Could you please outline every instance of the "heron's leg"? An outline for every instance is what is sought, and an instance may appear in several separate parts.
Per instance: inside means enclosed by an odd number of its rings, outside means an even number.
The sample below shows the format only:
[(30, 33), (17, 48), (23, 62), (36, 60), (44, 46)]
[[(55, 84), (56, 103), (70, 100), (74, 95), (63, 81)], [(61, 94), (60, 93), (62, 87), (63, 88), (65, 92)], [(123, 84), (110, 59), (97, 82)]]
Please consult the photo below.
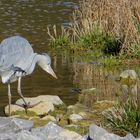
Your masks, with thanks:
[[(30, 105), (30, 102), (28, 103), (25, 100), (23, 96), (21, 91), (21, 77), (18, 77), (18, 87), (17, 90), (24, 103), (24, 105), (19, 105), (20, 106), (24, 107), (27, 114), (27, 110), (28, 108), (31, 108), (37, 105), (40, 103), (39, 101), (38, 103), (32, 105)], [(18, 105), (18, 104), (17, 105)]]
[(11, 114), (11, 94), (10, 83), (8, 83), (8, 92), (9, 104), (9, 117)]
[(23, 94), (22, 96), (21, 87), (21, 77), (18, 77), (18, 88), (17, 89), (18, 93), (22, 99), (25, 105), (25, 107), (28, 107), (28, 105), (24, 98)]

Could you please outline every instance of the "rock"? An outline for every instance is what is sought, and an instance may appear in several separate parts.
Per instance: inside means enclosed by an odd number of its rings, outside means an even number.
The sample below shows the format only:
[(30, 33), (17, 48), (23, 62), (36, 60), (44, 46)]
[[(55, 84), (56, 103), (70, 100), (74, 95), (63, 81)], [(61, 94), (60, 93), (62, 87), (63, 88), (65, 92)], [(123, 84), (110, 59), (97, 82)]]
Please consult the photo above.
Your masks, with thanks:
[(56, 124), (52, 122), (50, 122), (46, 125), (42, 127), (36, 128), (32, 128), (33, 124), (33, 122), (31, 121), (27, 121), (27, 120), (5, 117), (0, 117), (0, 140), (139, 140), (140, 138), (137, 138), (137, 139), (131, 134), (126, 135), (125, 137), (121, 137), (119, 136), (108, 132), (104, 129), (94, 124), (91, 125), (89, 129), (89, 134), (82, 136), (73, 131), (70, 131), (61, 127)]
[(132, 134), (128, 134), (123, 138), (121, 139), (123, 140), (136, 140), (136, 139)]
[(0, 140), (16, 140), (17, 138), (17, 134), (15, 133), (0, 133)]
[[(30, 104), (30, 105), (34, 105), (36, 106), (32, 106), (34, 107), (28, 109), (28, 111), (29, 111), (36, 114), (37, 115), (42, 115), (46, 114), (50, 111), (54, 111), (54, 105), (62, 105), (63, 103), (61, 99), (57, 96), (47, 95), (41, 95), (36, 97), (30, 98), (25, 98), (26, 102)], [(20, 99), (16, 101), (16, 105), (17, 104), (22, 106), (24, 104), (22, 99)], [(19, 109), (20, 112), (21, 110), (22, 109), (17, 106), (14, 107), (16, 108), (17, 107), (16, 111)], [(38, 104), (36, 105), (34, 104)]]
[(120, 74), (120, 78), (127, 79), (125, 78), (129, 78), (133, 80), (136, 80), (138, 76), (137, 75), (135, 71), (133, 70), (126, 70), (124, 71)]
[(138, 77), (135, 71), (133, 70), (127, 70), (123, 71), (120, 75), (120, 80), (121, 88), (123, 95), (122, 101), (123, 99), (124, 103), (127, 99), (127, 95), (131, 94), (129, 95), (133, 96), (134, 100), (137, 100), (138, 96), (137, 98), (138, 92)]
[(42, 102), (37, 105), (33, 107), (28, 109), (28, 111), (34, 112), (36, 115), (42, 115), (46, 114), (50, 111), (54, 111), (54, 107), (52, 103), (50, 102), (44, 102), (46, 101)]
[(69, 118), (71, 121), (75, 123), (83, 119), (83, 117), (77, 114), (71, 114)]
[(83, 118), (87, 118), (87, 113), (85, 112), (79, 112), (78, 114)]
[(57, 114), (56, 117), (56, 122), (57, 122), (61, 121), (64, 117), (64, 115), (62, 114)]
[[(41, 102), (35, 106), (31, 108), (28, 108), (27, 113), (27, 115), (31, 113), (35, 115), (42, 115), (46, 114), (50, 111), (54, 111), (54, 105), (50, 102)], [(21, 111), (22, 113), (20, 114), (23, 114), (23, 112), (26, 116), (25, 109), (24, 108), (17, 105), (11, 105), (11, 114), (19, 114), (19, 116)], [(5, 107), (5, 114), (9, 115), (8, 114), (9, 109), (8, 105)]]
[(56, 120), (54, 116), (48, 115), (44, 117), (43, 116), (42, 120), (47, 120), (51, 121), (56, 122)]
[(49, 139), (53, 138), (57, 138), (60, 132), (63, 131), (63, 128), (59, 127), (59, 126), (52, 122), (49, 122), (48, 124), (42, 127), (38, 128), (36, 128), (32, 129), (32, 134), (36, 136), (36, 135), (45, 139), (51, 138)]
[(90, 139), (97, 140), (136, 140), (134, 136), (130, 134), (126, 135), (125, 137), (121, 137), (117, 135), (107, 132), (106, 130), (102, 128), (97, 126), (98, 125), (92, 124), (89, 128), (89, 135)]
[(67, 108), (67, 110), (68, 114), (77, 113), (78, 107), (74, 105), (69, 105)]
[[(26, 97), (25, 99), (27, 103), (28, 101), (31, 105), (36, 104), (40, 102), (50, 102), (54, 105), (59, 105), (63, 104), (62, 100), (57, 96), (49, 95), (40, 95), (40, 96), (29, 98)], [(20, 99), (16, 101), (16, 104), (20, 104), (20, 105), (24, 104), (23, 100), (21, 99)]]
[(34, 136), (38, 136), (38, 137), (42, 139), (40, 140), (48, 140), (46, 139), (51, 140), (81, 140), (82, 137), (78, 134), (75, 132), (64, 129), (60, 127), (54, 123), (53, 122), (49, 122), (46, 126), (38, 128), (34, 128), (31, 132)]
[[(81, 136), (75, 132), (73, 131), (65, 130), (61, 132), (60, 132), (59, 136), (63, 138), (65, 140), (81, 140)], [(60, 138), (60, 140), (61, 140), (61, 139)]]
[(89, 140), (89, 138), (88, 134), (86, 135), (84, 135), (81, 140)]
[(40, 138), (39, 137), (32, 134), (31, 132), (27, 131), (23, 130), (25, 131), (20, 131), (22, 132), (18, 133), (17, 138), (17, 140), (44, 140)]
[(30, 130), (33, 126), (33, 122), (28, 120), (19, 119), (15, 118), (12, 118), (0, 117), (0, 133), (5, 133), (6, 132), (7, 133), (18, 132), (22, 130)]
[(81, 140), (82, 136), (73, 131), (66, 130), (52, 122), (50, 122), (46, 125), (43, 127), (36, 128), (32, 128), (33, 124), (31, 121), (21, 120), (23, 119), (9, 118), (1, 117), (0, 120), (0, 140)]
[[(11, 107), (11, 114), (13, 114), (17, 111), (24, 111), (26, 110), (22, 107), (15, 105), (12, 104)], [(9, 115), (9, 106), (8, 104), (5, 108), (5, 114), (8, 115)]]
[[(28, 108), (28, 112), (29, 112), (35, 115), (42, 115), (46, 114), (50, 111), (54, 111), (54, 105), (63, 105), (63, 103), (61, 99), (57, 96), (45, 95), (39, 95), (41, 96), (30, 98), (25, 98), (26, 102), (30, 104), (32, 106), (33, 104), (33, 107), (32, 108)], [(27, 114), (24, 114), (25, 110), (23, 107), (20, 107), (24, 104), (22, 99), (20, 99), (16, 101), (16, 105), (11, 105), (11, 114), (18, 114), (23, 115), (23, 114), (25, 115)], [(7, 105), (5, 108), (5, 113), (8, 115), (9, 106)]]

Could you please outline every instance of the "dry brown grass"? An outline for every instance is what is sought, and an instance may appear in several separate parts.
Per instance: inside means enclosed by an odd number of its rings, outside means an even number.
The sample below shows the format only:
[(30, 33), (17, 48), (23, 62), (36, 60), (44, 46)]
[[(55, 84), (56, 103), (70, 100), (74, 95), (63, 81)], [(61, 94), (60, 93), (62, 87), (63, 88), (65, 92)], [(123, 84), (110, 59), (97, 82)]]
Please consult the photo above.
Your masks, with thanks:
[(139, 50), (140, 41), (140, 37), (137, 25), (139, 24), (140, 26), (140, 0), (99, 0), (82, 0), (80, 4), (80, 6), (79, 10), (75, 11), (73, 15), (73, 21), (74, 23), (72, 28), (71, 28), (73, 32), (73, 39), (74, 39), (81, 36), (80, 35), (91, 31), (96, 24), (103, 32), (104, 32), (112, 36), (121, 40), (122, 42), (122, 51), (120, 52), (126, 52), (132, 54)]

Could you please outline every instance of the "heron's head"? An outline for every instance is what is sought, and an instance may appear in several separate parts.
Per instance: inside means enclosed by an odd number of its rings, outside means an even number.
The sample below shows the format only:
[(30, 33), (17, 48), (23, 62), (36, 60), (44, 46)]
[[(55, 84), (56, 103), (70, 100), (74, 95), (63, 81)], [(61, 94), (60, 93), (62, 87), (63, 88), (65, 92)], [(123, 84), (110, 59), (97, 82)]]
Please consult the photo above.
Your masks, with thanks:
[(57, 79), (57, 77), (52, 68), (51, 67), (51, 59), (49, 55), (45, 53), (42, 54), (42, 56), (41, 54), (38, 62), (38, 65), (45, 71), (51, 75), (55, 78)]

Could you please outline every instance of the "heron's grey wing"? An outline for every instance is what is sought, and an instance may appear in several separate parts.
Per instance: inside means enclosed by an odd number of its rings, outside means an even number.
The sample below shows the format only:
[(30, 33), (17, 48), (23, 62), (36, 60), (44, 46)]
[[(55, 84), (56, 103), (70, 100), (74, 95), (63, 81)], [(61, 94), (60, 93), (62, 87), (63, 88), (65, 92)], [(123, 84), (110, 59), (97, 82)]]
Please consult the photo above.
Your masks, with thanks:
[(10, 37), (3, 40), (0, 45), (0, 72), (2, 72), (10, 69), (12, 65), (16, 65), (19, 61), (23, 61), (23, 62), (29, 58), (27, 57), (29, 57), (34, 53), (32, 48), (30, 44), (27, 40), (22, 37), (18, 36), (12, 36), (14, 37)]

